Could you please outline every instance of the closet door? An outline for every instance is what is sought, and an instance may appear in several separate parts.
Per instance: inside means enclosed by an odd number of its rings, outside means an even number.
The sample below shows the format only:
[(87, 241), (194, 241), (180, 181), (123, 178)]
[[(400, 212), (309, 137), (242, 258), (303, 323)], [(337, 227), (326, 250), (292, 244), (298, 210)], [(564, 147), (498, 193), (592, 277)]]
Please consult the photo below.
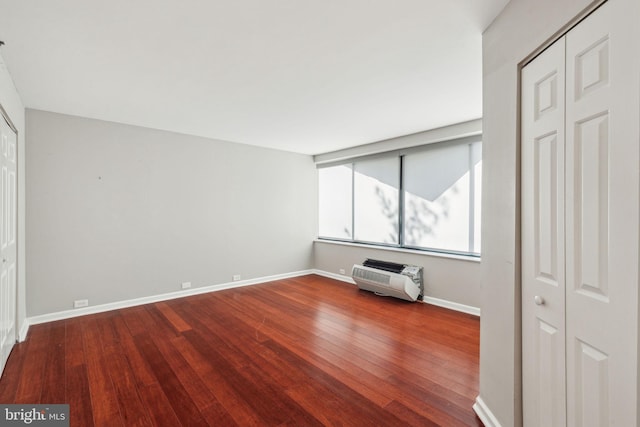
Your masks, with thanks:
[(564, 113), (565, 51), (564, 38), (555, 43), (522, 70), (522, 165), (522, 308), (523, 348), (523, 416), (526, 426), (563, 426), (566, 420), (565, 385), (565, 272), (564, 251), (564, 156), (565, 142)]
[(640, 29), (636, 22), (640, 12), (638, 0), (610, 0), (586, 18), (522, 70), (522, 279), (523, 411), (524, 425), (547, 426), (558, 425), (583, 426), (638, 425), (638, 340), (640, 208)]
[(638, 125), (640, 118), (638, 107), (638, 37), (629, 30), (638, 24), (626, 25), (626, 16), (635, 12), (623, 7), (624, 1), (610, 0), (568, 33), (566, 37), (567, 90), (566, 95), (566, 271), (567, 383), (568, 425), (579, 426), (636, 425), (638, 306), (639, 173)]
[(5, 119), (0, 114), (0, 374), (3, 370), (10, 352), (16, 340), (16, 257), (17, 207), (16, 203), (17, 187), (16, 173), (17, 163), (17, 140), (15, 131), (11, 128)]

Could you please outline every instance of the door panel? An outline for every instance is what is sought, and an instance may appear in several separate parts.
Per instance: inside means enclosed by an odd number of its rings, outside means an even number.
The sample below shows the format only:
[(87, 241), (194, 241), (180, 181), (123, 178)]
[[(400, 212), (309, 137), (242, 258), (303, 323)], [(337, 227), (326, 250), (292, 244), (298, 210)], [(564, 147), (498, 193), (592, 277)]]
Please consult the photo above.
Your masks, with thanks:
[(608, 395), (609, 369), (609, 359), (608, 355), (584, 342), (577, 340), (576, 345), (575, 378), (577, 395), (570, 400), (575, 400), (575, 418), (571, 420), (577, 426), (609, 426), (609, 408), (610, 404)]
[(523, 400), (529, 403), (523, 406), (525, 426), (562, 426), (565, 422), (565, 339), (564, 306), (565, 281), (564, 262), (564, 77), (564, 39), (550, 47), (522, 70), (522, 268), (523, 388)]
[[(535, 425), (546, 426), (552, 426), (561, 425), (564, 420), (564, 400), (555, 398), (555, 394), (560, 393), (561, 384), (557, 382), (564, 374), (564, 361), (556, 357), (560, 353), (564, 354), (565, 339), (556, 328), (537, 318), (538, 324), (536, 331), (536, 363), (532, 367), (534, 371), (535, 385), (535, 392), (540, 396), (538, 401)], [(525, 424), (530, 425), (530, 421)]]
[(640, 195), (638, 165), (640, 157), (638, 146), (639, 108), (637, 23), (627, 16), (635, 14), (629, 5), (633, 5), (637, 22), (638, 2), (608, 1), (567, 34), (566, 157), (566, 277), (567, 283), (566, 306), (567, 360), (567, 420), (569, 425), (636, 425), (637, 390), (638, 274), (639, 199)]
[(573, 268), (571, 274), (574, 290), (592, 298), (608, 301), (608, 255), (609, 193), (608, 126), (608, 115), (606, 111), (577, 123), (576, 122), (573, 142), (567, 145), (574, 148), (567, 154), (569, 164), (573, 167), (573, 176), (567, 176), (567, 183), (573, 183), (572, 188), (567, 190), (570, 196), (573, 195), (573, 204), (568, 209), (572, 216), (567, 223), (572, 224), (572, 241), (566, 245), (572, 250)]
[(558, 246), (555, 242), (559, 241), (557, 218), (549, 213), (558, 211), (558, 192), (558, 132), (553, 133), (534, 140), (534, 186), (533, 190), (534, 204), (534, 230), (535, 272), (537, 281), (553, 286), (560, 286), (558, 275)]
[(16, 340), (16, 265), (16, 258), (17, 204), (16, 200), (17, 188), (16, 174), (17, 166), (17, 140), (16, 135), (4, 118), (0, 117), (0, 251), (0, 372), (2, 371), (11, 350)]

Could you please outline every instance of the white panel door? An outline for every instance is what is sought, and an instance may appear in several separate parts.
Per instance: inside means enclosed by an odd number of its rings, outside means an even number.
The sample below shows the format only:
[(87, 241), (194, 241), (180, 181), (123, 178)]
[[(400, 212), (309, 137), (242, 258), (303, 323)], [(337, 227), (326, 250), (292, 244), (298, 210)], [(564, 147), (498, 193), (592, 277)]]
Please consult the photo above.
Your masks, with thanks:
[(624, 25), (625, 15), (632, 13), (621, 6), (624, 2), (610, 0), (566, 35), (567, 86), (566, 99), (566, 236), (567, 289), (566, 293), (568, 424), (578, 426), (618, 426), (636, 425), (637, 385), (638, 282), (639, 164), (640, 154), (638, 137), (639, 115), (638, 66), (637, 35), (633, 36), (629, 25)]
[(638, 426), (638, 342), (640, 207), (640, 32), (637, 20), (640, 15), (640, 3), (636, 0), (610, 0), (586, 18), (522, 70), (522, 272), (523, 414), (526, 426)]
[(565, 338), (564, 185), (564, 154), (565, 142), (564, 113), (565, 53), (564, 38), (555, 43), (522, 70), (522, 258), (523, 398), (526, 403), (523, 409), (524, 425), (546, 427), (561, 426), (565, 425)]
[(3, 370), (11, 350), (16, 340), (16, 270), (17, 199), (17, 139), (16, 134), (3, 117), (0, 117), (0, 373)]

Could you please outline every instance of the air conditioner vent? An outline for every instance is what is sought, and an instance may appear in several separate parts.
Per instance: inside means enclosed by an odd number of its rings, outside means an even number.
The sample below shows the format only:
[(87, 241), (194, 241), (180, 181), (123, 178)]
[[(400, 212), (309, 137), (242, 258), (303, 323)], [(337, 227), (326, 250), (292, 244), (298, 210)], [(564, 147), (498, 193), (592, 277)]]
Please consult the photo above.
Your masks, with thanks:
[(390, 278), (389, 274), (381, 273), (369, 270), (365, 270), (360, 268), (354, 267), (352, 274), (352, 276), (382, 284), (390, 284)]

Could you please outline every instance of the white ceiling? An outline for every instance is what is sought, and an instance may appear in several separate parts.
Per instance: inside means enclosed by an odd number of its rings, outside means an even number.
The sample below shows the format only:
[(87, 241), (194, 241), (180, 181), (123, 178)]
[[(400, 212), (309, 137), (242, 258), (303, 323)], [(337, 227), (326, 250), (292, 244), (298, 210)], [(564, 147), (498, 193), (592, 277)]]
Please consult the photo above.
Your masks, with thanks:
[(6, 43), (0, 52), (26, 107), (310, 154), (321, 153), (430, 129), (481, 117), (481, 33), (509, 0), (100, 0), (0, 0), (0, 39)]

